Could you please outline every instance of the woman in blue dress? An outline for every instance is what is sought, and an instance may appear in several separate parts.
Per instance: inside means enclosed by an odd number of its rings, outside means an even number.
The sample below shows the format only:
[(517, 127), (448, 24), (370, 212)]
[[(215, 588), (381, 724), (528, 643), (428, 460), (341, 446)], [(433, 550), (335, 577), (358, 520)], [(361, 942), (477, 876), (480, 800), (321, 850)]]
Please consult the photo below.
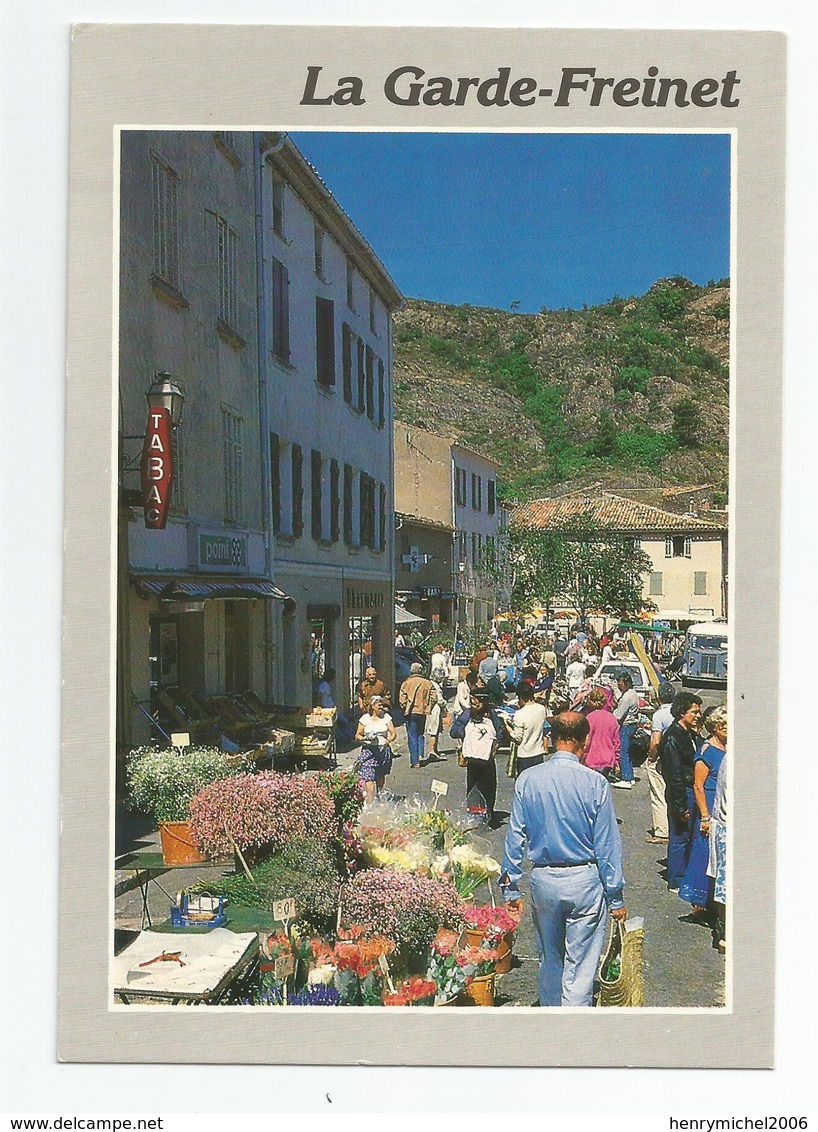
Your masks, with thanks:
[(692, 916), (705, 922), (710, 918), (714, 899), (714, 880), (708, 874), (710, 822), (715, 800), (718, 773), (726, 753), (727, 737), (727, 710), (724, 705), (708, 709), (703, 718), (703, 725), (710, 738), (704, 743), (695, 756), (693, 790), (697, 804), (691, 816), (690, 853), (686, 870), (679, 892), (680, 898), (692, 905)]

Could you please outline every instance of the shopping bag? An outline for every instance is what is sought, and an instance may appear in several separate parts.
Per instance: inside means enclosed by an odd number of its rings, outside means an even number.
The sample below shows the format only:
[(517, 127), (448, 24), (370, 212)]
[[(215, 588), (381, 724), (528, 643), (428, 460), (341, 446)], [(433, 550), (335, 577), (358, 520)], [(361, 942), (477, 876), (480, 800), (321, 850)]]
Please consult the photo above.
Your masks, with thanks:
[(644, 1005), (644, 987), (642, 971), (642, 955), (644, 936), (644, 918), (634, 917), (623, 923), (612, 919), (607, 943), (598, 970), (598, 992), (596, 1005), (600, 1007), (640, 1007)]

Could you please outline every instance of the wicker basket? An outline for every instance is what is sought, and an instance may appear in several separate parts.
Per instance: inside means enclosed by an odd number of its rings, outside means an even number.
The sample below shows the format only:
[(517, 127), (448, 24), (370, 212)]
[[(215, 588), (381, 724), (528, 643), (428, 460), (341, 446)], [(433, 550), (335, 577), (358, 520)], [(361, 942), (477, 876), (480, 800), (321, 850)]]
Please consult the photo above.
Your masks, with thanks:
[[(613, 921), (608, 941), (599, 967), (597, 1007), (640, 1007), (644, 1005), (644, 987), (642, 971), (642, 953), (645, 930), (641, 927), (626, 931), (624, 925), (618, 921)], [(614, 979), (604, 978), (609, 965), (618, 955), (620, 959), (619, 975)]]

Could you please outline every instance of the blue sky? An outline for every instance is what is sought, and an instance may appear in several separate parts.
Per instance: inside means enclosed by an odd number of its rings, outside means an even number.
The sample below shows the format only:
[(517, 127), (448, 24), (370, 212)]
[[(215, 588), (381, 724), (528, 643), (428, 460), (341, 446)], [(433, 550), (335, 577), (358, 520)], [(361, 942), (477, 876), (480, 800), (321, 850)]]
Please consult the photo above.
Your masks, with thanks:
[(299, 133), (290, 135), (374, 248), (406, 297), (505, 308), (518, 301), (523, 312), (598, 304), (614, 296), (642, 294), (656, 279), (678, 274), (700, 284), (729, 275), (730, 141), (727, 135), (705, 134)]

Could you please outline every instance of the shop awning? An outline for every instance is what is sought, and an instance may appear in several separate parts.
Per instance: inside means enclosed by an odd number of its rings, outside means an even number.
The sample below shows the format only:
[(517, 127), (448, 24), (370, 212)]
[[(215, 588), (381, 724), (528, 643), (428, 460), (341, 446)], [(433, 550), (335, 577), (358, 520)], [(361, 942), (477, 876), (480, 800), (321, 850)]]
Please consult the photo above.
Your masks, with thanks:
[(423, 623), (426, 619), (409, 612), (396, 604), (395, 609), (395, 623), (399, 625), (402, 624), (408, 624)]
[(164, 601), (186, 602), (212, 599), (233, 600), (263, 598), (291, 602), (291, 598), (269, 581), (264, 579), (229, 578), (219, 579), (195, 579), (132, 577), (132, 583), (137, 592), (145, 599), (154, 597)]

